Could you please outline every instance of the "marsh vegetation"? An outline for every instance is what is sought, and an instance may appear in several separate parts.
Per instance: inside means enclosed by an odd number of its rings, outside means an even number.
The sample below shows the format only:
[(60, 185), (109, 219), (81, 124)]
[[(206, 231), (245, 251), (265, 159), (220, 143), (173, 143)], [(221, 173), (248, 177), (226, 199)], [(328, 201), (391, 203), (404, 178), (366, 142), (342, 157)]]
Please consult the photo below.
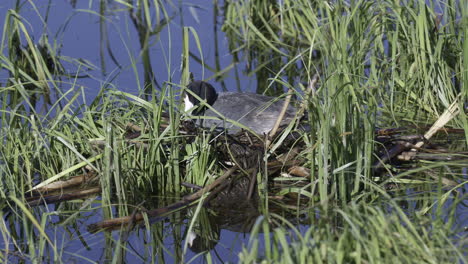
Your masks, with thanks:
[[(467, 109), (468, 81), (468, 5), (463, 1), (334, 1), (286, 0), (162, 1), (158, 0), (98, 1), (33, 1), (11, 0), (0, 5), (3, 25), (0, 46), (0, 206), (1, 263), (85, 263), (167, 262), (316, 263), (465, 263), (467, 255), (468, 129)], [(246, 85), (263, 94), (290, 99), (302, 114), (270, 136), (241, 133), (235, 137), (207, 129), (194, 128), (184, 110), (181, 94), (193, 78), (209, 81), (220, 90), (247, 91)], [(431, 138), (421, 138), (445, 112), (449, 117)], [(100, 223), (121, 219), (116, 231), (102, 230)], [(94, 58), (71, 55), (80, 50), (93, 50)], [(82, 37), (92, 33), (99, 37), (95, 41)], [(198, 245), (188, 239), (196, 233)], [(92, 22), (78, 28), (80, 20)], [(399, 148), (398, 155), (387, 154)]]

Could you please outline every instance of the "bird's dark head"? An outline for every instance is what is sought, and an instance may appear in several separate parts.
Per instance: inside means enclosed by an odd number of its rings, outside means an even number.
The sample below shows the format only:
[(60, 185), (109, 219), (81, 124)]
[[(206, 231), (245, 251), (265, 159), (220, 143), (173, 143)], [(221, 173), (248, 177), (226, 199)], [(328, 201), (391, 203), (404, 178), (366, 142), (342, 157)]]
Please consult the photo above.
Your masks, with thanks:
[(202, 100), (206, 101), (207, 104), (212, 105), (217, 99), (218, 95), (216, 91), (212, 85), (206, 82), (202, 81), (194, 81), (189, 84), (187, 88), (189, 91), (186, 92), (184, 100), (185, 104), (185, 110), (186, 112), (191, 109), (195, 106), (199, 106), (194, 112), (195, 116), (196, 115), (203, 113), (207, 106), (200, 106), (200, 101), (194, 95), (198, 96)]

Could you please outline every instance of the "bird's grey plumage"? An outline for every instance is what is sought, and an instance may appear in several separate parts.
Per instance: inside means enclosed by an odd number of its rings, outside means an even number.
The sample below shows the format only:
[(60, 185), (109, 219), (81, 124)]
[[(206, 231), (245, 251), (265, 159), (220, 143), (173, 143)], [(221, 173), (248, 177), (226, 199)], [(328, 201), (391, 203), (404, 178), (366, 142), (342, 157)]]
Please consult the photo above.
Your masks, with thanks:
[[(250, 93), (244, 93), (226, 92), (218, 94), (216, 100), (212, 103), (211, 107), (221, 114), (226, 119), (236, 121), (260, 135), (267, 133), (272, 129), (279, 116), (284, 104), (284, 100), (277, 100), (277, 98)], [(218, 120), (201, 118), (198, 123), (207, 128), (215, 127), (228, 129), (230, 133), (237, 133), (241, 128), (230, 122), (223, 120), (223, 118), (209, 108), (198, 114), (207, 117), (215, 117), (219, 118)], [(296, 109), (289, 105), (282, 120), (281, 125), (289, 124), (296, 114)], [(203, 82), (194, 83), (198, 87), (202, 85), (208, 84)], [(207, 87), (214, 89), (209, 83)]]

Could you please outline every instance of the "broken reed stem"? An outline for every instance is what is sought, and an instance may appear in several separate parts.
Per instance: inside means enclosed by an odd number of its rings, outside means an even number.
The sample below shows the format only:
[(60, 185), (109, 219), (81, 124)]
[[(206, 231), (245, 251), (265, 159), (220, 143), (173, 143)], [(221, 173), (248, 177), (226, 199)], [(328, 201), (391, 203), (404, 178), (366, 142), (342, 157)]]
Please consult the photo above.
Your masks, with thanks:
[[(430, 139), (436, 132), (444, 126), (457, 115), (460, 111), (457, 100), (454, 101), (449, 107), (439, 118), (426, 133), (425, 132), (424, 139), (426, 140)], [(424, 141), (421, 141), (415, 144), (416, 148), (421, 148), (424, 143)]]
[(276, 134), (279, 127), (283, 119), (288, 107), (289, 106), (292, 95), (292, 91), (293, 90), (289, 89), (288, 94), (284, 102), (283, 107), (277, 119), (273, 128), (269, 133), (268, 137), (266, 139), (266, 149), (268, 149), (270, 144), (271, 144), (272, 140)]

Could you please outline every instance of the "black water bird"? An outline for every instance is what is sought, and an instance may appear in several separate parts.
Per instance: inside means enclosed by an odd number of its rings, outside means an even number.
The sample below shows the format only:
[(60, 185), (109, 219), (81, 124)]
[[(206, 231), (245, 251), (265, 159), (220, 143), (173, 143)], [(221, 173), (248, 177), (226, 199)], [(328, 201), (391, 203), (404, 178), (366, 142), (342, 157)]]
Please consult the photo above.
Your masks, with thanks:
[[(284, 105), (284, 101), (273, 97), (250, 93), (226, 92), (218, 94), (212, 85), (206, 82), (200, 81), (194, 81), (188, 85), (186, 94), (184, 99), (186, 112), (192, 111), (192, 115), (206, 117), (196, 122), (202, 126), (209, 128), (213, 127), (226, 129), (231, 133), (237, 133), (244, 126), (256, 133), (260, 135), (268, 133), (274, 126)], [(281, 122), (280, 125), (287, 125), (292, 121), (296, 114), (296, 109), (289, 105)], [(201, 104), (197, 97), (206, 102)], [(239, 122), (243, 126), (237, 126)], [(212, 107), (206, 107), (207, 104)]]

